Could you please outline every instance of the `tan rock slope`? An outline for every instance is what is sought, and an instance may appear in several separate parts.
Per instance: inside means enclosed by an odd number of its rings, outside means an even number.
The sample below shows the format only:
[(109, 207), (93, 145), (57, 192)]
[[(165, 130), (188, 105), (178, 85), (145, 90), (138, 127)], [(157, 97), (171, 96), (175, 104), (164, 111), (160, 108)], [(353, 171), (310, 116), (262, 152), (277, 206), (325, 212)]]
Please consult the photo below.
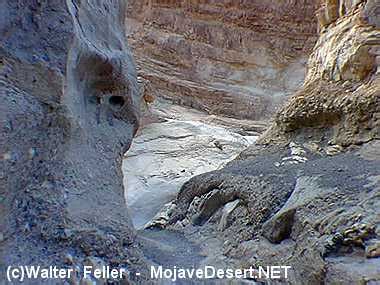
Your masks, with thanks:
[(141, 77), (150, 82), (149, 94), (166, 98), (174, 102), (207, 111), (211, 114), (222, 114), (240, 118), (259, 119), (270, 116), (285, 96), (294, 93), (302, 83), (305, 76), (306, 60), (316, 40), (317, 28), (317, 21), (314, 15), (315, 7), (314, 1), (262, 1), (258, 0), (242, 1), (196, 1), (130, 0), (128, 6), (127, 19), (129, 34), (129, 40), (140, 68), (139, 72)]
[(331, 131), (332, 143), (346, 145), (363, 143), (379, 137), (380, 119), (380, 34), (379, 1), (324, 1), (317, 13), (320, 27), (320, 36), (309, 59), (307, 76), (303, 88), (295, 94), (291, 100), (276, 115), (275, 124), (262, 140), (267, 142), (283, 136), (292, 136), (294, 131), (310, 127), (316, 127)]

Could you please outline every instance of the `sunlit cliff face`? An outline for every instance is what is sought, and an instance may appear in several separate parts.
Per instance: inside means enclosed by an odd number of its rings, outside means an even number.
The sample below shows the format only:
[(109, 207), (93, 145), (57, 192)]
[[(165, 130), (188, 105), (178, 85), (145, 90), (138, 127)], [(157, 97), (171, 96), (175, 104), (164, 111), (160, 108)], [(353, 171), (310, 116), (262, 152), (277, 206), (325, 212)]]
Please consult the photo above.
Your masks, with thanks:
[(162, 97), (181, 105), (189, 106), (213, 114), (222, 114), (232, 117), (258, 120), (270, 117), (286, 98), (300, 88), (305, 77), (307, 59), (317, 39), (317, 20), (315, 16), (316, 0), (297, 1), (223, 0), (177, 1), (155, 0), (129, 0), (127, 8), (127, 24), (128, 40), (140, 68), (139, 75), (148, 81), (152, 89), (146, 92), (154, 97)]

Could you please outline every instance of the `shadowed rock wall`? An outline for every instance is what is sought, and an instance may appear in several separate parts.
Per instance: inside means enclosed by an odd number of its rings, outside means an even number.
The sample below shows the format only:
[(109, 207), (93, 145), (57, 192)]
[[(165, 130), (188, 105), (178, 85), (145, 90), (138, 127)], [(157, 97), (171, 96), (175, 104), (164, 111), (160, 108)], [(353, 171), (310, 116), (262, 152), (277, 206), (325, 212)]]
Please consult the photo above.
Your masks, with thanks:
[[(124, 201), (121, 167), (122, 156), (129, 147), (138, 125), (138, 109), (140, 97), (137, 84), (134, 64), (126, 44), (124, 27), (125, 1), (1, 1), (0, 33), (1, 37), (0, 54), (0, 93), (1, 146), (0, 193), (0, 243), (1, 269), (8, 265), (26, 265), (30, 264), (49, 265), (80, 265), (96, 257), (105, 263), (133, 270), (141, 266), (141, 257), (134, 243), (135, 236)], [(134, 260), (134, 267), (130, 267), (131, 260)]]

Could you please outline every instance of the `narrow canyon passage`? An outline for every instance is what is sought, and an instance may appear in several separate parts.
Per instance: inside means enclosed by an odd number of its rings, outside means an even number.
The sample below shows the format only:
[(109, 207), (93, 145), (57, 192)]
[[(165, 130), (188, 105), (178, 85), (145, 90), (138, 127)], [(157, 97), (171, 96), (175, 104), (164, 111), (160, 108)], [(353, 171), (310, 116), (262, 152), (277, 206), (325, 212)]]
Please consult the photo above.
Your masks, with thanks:
[(299, 1), (219, 0), (179, 0), (25, 1), (3, 0), (0, 4), (0, 157), (0, 284), (129, 284), (133, 285), (296, 284), (380, 284), (380, 0), (307, 0)]
[(149, 109), (148, 116), (152, 118), (151, 122), (142, 127), (134, 140), (130, 149), (125, 155), (123, 163), (124, 183), (126, 191), (126, 200), (135, 228), (140, 229), (153, 218), (166, 203), (175, 198), (182, 184), (194, 176), (223, 167), (227, 163), (248, 146), (254, 143), (259, 133), (265, 129), (265, 123), (214, 116), (188, 108), (183, 107), (164, 101), (154, 103)]

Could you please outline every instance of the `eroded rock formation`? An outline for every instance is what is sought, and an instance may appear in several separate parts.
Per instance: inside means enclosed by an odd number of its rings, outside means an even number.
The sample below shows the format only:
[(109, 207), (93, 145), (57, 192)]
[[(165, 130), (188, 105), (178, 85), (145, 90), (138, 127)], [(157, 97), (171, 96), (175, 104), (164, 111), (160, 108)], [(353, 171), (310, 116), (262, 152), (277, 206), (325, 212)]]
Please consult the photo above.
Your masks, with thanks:
[[(276, 123), (271, 129), (266, 137), (270, 139), (290, 133), (295, 130), (311, 127), (319, 127), (332, 132), (332, 143), (344, 145), (366, 142), (379, 137), (379, 88), (380, 83), (379, 74), (380, 43), (379, 26), (379, 5), (378, 1), (336, 1), (326, 1), (318, 11), (318, 15), (322, 14), (329, 21), (320, 19), (319, 23), (321, 31), (319, 39), (309, 60), (308, 72), (303, 88), (295, 94), (287, 105), (278, 112), (275, 119)], [(334, 18), (329, 14), (334, 10)]]
[(9, 1), (1, 1), (0, 91), (1, 145), (0, 206), (0, 265), (2, 273), (8, 265), (75, 266), (82, 267), (83, 262), (93, 263), (94, 258), (115, 267), (123, 267), (129, 270), (143, 270), (142, 258), (135, 244), (135, 234), (127, 212), (124, 199), (121, 168), (122, 156), (129, 146), (137, 127), (140, 94), (138, 90), (134, 64), (126, 45), (124, 28), (125, 6), (124, 1)]
[(168, 98), (174, 102), (207, 111), (212, 114), (222, 114), (234, 117), (256, 119), (269, 117), (277, 106), (284, 100), (284, 96), (292, 94), (302, 84), (305, 74), (306, 60), (316, 40), (317, 22), (314, 16), (315, 1), (196, 1), (131, 0), (128, 6), (129, 39), (140, 68), (140, 75), (152, 85), (150, 95)]
[[(380, 113), (379, 38), (379, 0), (365, 1), (323, 1), (317, 13), (320, 26), (320, 37), (309, 59), (307, 76), (304, 85), (276, 115), (274, 123), (255, 145), (242, 152), (238, 159), (228, 164), (224, 169), (204, 174), (193, 178), (184, 184), (173, 205), (165, 214), (170, 217), (167, 227), (182, 231), (191, 239), (200, 244), (213, 240), (219, 250), (208, 251), (208, 260), (223, 266), (234, 266), (238, 268), (262, 265), (284, 264), (292, 266), (291, 280), (281, 280), (296, 284), (379, 283), (380, 270), (379, 248), (380, 242), (379, 198), (380, 192), (380, 159), (379, 146), (380, 132), (379, 119)], [(224, 255), (217, 254), (220, 250)]]
[(156, 100), (145, 114), (146, 119), (149, 114), (150, 124), (145, 118), (145, 125), (140, 128), (134, 139), (131, 147), (124, 157), (123, 168), (127, 204), (135, 227), (140, 228), (153, 218), (163, 205), (171, 201), (177, 194), (182, 184), (194, 176), (220, 168), (236, 157), (242, 150), (252, 144), (256, 139), (267, 127), (266, 122), (257, 122), (209, 115), (199, 111), (160, 100)]
[[(309, 59), (307, 76), (303, 86), (277, 114), (273, 124), (256, 145), (249, 148), (223, 169), (196, 176), (185, 183), (173, 204), (166, 209), (167, 228), (183, 232), (186, 238), (154, 232), (145, 232), (144, 251), (167, 264), (181, 262), (187, 266), (205, 264), (241, 268), (252, 266), (282, 264), (293, 266), (289, 282), (296, 284), (379, 282), (380, 223), (379, 82), (379, 0), (355, 1), (319, 1), (316, 18), (314, 1), (130, 1), (127, 26), (143, 79), (151, 84), (145, 88), (145, 101), (150, 102), (159, 96), (212, 113), (257, 119), (271, 113), (284, 96), (296, 90), (303, 79), (304, 62), (314, 44), (318, 20), (319, 38)], [(145, 274), (146, 267), (126, 208), (122, 186), (121, 161), (138, 126), (140, 93), (138, 89), (134, 65), (125, 42), (124, 18), (127, 13), (122, 0), (86, 1), (7, 1), (1, 1), (0, 90), (1, 151), (0, 188), (0, 270), (2, 275), (7, 265), (37, 265), (81, 268), (83, 264), (126, 268), (132, 277), (135, 270)], [(197, 253), (187, 244), (186, 237), (198, 245), (206, 258), (201, 261)], [(157, 246), (156, 237), (168, 240), (171, 246)], [(80, 282), (75, 275), (71, 283)], [(148, 284), (146, 279), (136, 283)]]

